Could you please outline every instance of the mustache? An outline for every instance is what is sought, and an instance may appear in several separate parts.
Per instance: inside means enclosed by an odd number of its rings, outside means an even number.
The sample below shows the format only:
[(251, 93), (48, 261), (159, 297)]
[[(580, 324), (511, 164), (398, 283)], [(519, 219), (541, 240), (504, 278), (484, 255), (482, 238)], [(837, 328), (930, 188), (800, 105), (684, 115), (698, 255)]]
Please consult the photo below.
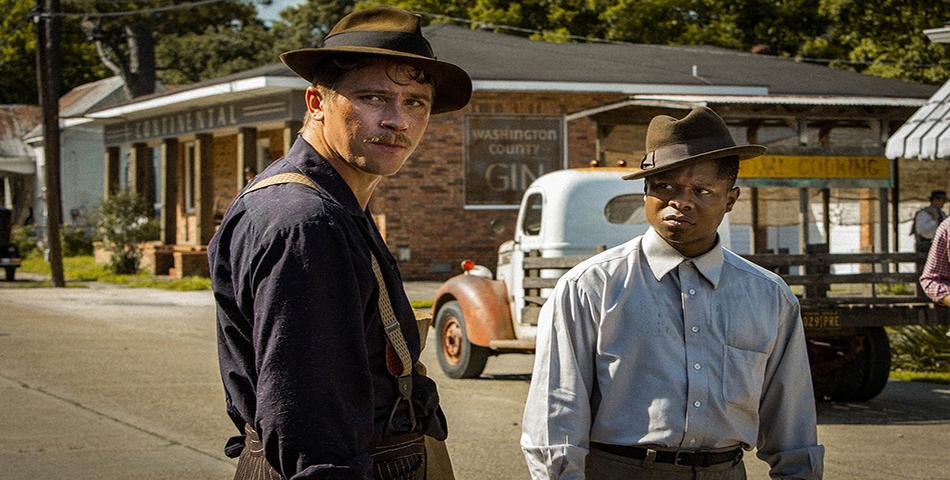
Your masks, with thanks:
[(412, 140), (407, 135), (397, 132), (392, 133), (385, 133), (364, 139), (364, 143), (380, 143), (399, 146), (409, 148), (412, 144)]

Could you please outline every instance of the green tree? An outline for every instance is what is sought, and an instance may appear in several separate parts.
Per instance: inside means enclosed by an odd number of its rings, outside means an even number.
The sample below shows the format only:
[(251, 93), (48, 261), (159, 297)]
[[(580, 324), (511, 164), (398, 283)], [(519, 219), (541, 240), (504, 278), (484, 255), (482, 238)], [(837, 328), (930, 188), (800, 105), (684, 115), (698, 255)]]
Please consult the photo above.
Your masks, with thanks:
[[(179, 8), (171, 8), (193, 2), (189, 0), (169, 0), (111, 3), (102, 3), (95, 0), (75, 0), (65, 4), (64, 11), (90, 14), (80, 22), (89, 40), (94, 43), (100, 59), (113, 73), (123, 78), (127, 94), (132, 98), (154, 92), (156, 80), (165, 81), (166, 74), (174, 79), (189, 78), (189, 73), (181, 70), (184, 66), (177, 62), (178, 56), (167, 58), (157, 56), (157, 52), (167, 52), (171, 49), (161, 47), (164, 40), (175, 43), (178, 36), (207, 35), (219, 40), (223, 32), (225, 39), (240, 37), (245, 28), (263, 25), (256, 17), (256, 10), (252, 4), (231, 0)], [(208, 41), (212, 49), (220, 47), (219, 41)], [(214, 76), (229, 73), (231, 71), (216, 71)], [(142, 9), (141, 13), (125, 14)], [(194, 50), (182, 53), (195, 54)], [(195, 70), (189, 66), (186, 70)], [(198, 55), (199, 62), (203, 55)]]
[[(0, 0), (0, 41), (6, 39), (6, 43), (0, 45), (0, 104), (34, 104), (38, 103), (36, 65), (36, 41), (34, 25), (31, 17), (33, 2), (20, 0)], [(60, 88), (62, 93), (73, 87), (108, 76), (108, 71), (97, 61), (94, 47), (87, 42), (77, 23), (68, 21), (63, 21), (60, 66), (62, 81)]]
[(801, 57), (833, 59), (841, 61), (831, 65), (875, 75), (938, 85), (950, 78), (950, 49), (947, 45), (931, 42), (922, 30), (943, 27), (948, 20), (947, 0), (881, 0), (873, 2), (854, 0), (821, 0), (820, 13), (828, 19), (829, 27), (825, 33), (814, 37), (803, 45), (799, 53)]
[[(930, 42), (923, 33), (924, 29), (941, 27), (947, 20), (947, 0), (882, 0), (874, 3), (860, 0), (452, 0), (389, 0), (389, 4), (417, 11), (437, 14), (426, 18), (428, 22), (448, 22), (474, 27), (481, 23), (511, 26), (522, 30), (496, 29), (509, 34), (563, 41), (574, 41), (576, 36), (637, 43), (678, 45), (710, 45), (746, 51), (758, 45), (767, 45), (770, 54), (828, 63), (834, 67), (847, 68), (870, 74), (939, 85), (949, 77), (950, 55), (947, 46)], [(573, 38), (555, 37), (551, 33), (569, 35)], [(465, 21), (453, 21), (444, 17), (458, 18)]]
[[(336, 23), (344, 16), (353, 11), (355, 7), (351, 0), (307, 0), (306, 2), (294, 7), (288, 7), (280, 12), (280, 20), (271, 26), (271, 32), (275, 39), (275, 53), (296, 49), (316, 47), (320, 45), (323, 38)], [(276, 54), (273, 61), (277, 61)], [(362, 7), (369, 6), (356, 4)]]

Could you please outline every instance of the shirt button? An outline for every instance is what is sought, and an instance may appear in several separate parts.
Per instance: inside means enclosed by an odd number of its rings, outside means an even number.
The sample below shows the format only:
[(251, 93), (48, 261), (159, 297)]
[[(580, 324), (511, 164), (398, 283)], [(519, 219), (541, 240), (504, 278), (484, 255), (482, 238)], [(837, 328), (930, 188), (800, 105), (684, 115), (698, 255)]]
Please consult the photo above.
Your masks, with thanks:
[(695, 401), (693, 404), (693, 406), (698, 408), (699, 407), (701, 406), (701, 402), (699, 401)]
[(691, 289), (687, 292), (691, 295), (695, 295), (696, 293), (695, 289)]
[(701, 365), (697, 363), (693, 365), (694, 370), (699, 370), (701, 369)]
[(692, 440), (691, 438), (689, 442), (690, 444), (694, 444), (696, 443), (696, 439), (694, 438)]
[(699, 331), (699, 327), (695, 326), (694, 325), (691, 329), (692, 332), (694, 333), (698, 333)]

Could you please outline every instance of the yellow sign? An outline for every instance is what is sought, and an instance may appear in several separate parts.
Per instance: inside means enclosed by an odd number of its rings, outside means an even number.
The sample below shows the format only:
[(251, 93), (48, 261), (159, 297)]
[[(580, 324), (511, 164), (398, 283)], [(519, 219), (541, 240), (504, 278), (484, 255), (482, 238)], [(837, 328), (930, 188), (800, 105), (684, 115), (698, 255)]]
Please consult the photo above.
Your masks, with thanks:
[(804, 326), (807, 329), (817, 329), (840, 328), (840, 317), (838, 313), (833, 311), (829, 311), (825, 312), (803, 312), (801, 313)]
[(825, 178), (888, 179), (890, 175), (889, 162), (886, 157), (848, 156), (806, 156), (766, 155), (741, 162), (739, 177), (748, 178)]

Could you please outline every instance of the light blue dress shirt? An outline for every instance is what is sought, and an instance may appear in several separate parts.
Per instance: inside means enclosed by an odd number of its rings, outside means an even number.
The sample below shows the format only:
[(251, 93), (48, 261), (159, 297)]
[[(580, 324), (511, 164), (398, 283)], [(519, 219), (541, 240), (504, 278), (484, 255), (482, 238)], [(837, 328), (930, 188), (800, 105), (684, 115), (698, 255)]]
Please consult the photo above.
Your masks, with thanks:
[(772, 478), (821, 479), (824, 448), (817, 443), (816, 413), (799, 302), (781, 278), (717, 246), (699, 257), (686, 259), (651, 229), (644, 235), (590, 258), (563, 276), (540, 312), (536, 360), (524, 417), (521, 442), (533, 479), (582, 479), (590, 441), (624, 445), (646, 445), (692, 450), (740, 446), (746, 449), (756, 446), (758, 456), (770, 464)]

